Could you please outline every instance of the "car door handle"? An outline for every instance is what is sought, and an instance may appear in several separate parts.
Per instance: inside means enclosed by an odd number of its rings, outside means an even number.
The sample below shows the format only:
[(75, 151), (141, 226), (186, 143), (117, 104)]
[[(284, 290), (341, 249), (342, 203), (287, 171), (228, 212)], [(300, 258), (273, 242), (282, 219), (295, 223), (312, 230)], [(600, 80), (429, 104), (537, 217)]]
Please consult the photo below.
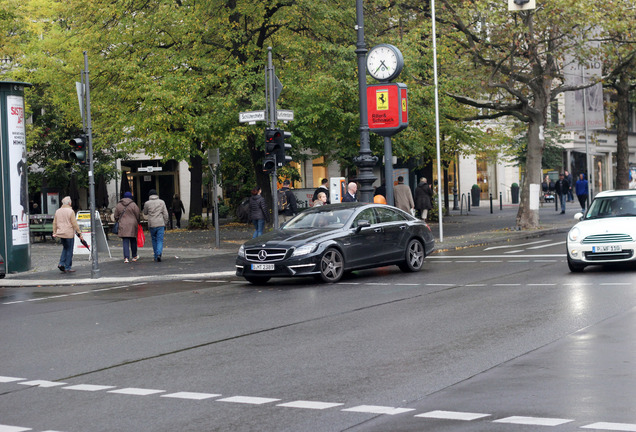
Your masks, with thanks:
[(399, 229), (404, 230), (408, 228), (406, 225), (403, 225), (399, 227), (401, 228)]
[(382, 232), (382, 228), (376, 228), (375, 227), (374, 232), (379, 233), (377, 232)]

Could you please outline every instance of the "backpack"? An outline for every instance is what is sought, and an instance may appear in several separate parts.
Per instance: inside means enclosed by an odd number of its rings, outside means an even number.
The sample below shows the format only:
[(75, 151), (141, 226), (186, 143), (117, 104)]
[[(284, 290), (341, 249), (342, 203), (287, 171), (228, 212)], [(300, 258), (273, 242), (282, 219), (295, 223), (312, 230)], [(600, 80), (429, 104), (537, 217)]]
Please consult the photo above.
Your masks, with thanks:
[(287, 210), (289, 207), (286, 191), (280, 190), (279, 190), (277, 194), (277, 203), (278, 211), (281, 212)]
[(249, 222), (249, 198), (245, 198), (237, 207), (236, 211), (236, 215), (240, 222), (246, 223)]

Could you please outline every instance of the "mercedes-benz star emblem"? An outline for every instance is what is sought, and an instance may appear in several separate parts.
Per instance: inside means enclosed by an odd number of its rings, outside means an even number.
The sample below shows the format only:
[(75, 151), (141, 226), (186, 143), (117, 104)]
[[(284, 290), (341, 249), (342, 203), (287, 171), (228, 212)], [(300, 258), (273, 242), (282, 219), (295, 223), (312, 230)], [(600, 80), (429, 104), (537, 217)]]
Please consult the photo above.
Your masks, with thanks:
[(266, 260), (267, 256), (267, 252), (264, 250), (260, 250), (258, 253), (258, 257), (260, 261), (262, 261)]

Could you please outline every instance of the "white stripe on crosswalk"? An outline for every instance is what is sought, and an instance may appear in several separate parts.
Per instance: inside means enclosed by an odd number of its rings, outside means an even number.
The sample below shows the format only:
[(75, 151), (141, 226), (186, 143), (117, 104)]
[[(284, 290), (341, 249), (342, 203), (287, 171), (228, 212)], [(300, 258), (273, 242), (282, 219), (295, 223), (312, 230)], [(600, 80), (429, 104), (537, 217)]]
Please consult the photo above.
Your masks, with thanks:
[(605, 430), (612, 431), (623, 431), (632, 432), (636, 431), (636, 424), (615, 423), (603, 422), (599, 422), (588, 425), (580, 427), (583, 429)]
[(297, 408), (312, 409), (321, 410), (344, 405), (341, 403), (333, 403), (313, 401), (308, 401), (298, 400), (300, 401), (295, 401), (287, 403), (277, 404), (277, 406), (286, 407)]
[(393, 415), (400, 414), (406, 412), (412, 411), (415, 409), (403, 408), (398, 408), (382, 406), (362, 405), (358, 406), (341, 410), (341, 411), (350, 412), (366, 413), (375, 414), (380, 414)]
[(519, 424), (522, 425), (547, 426), (557, 426), (574, 421), (570, 419), (551, 418), (533, 417), (516, 416), (512, 416), (492, 421), (495, 423)]
[(464, 412), (446, 411), (438, 410), (416, 415), (415, 417), (429, 418), (438, 419), (455, 420), (470, 421), (490, 416), (490, 414), (474, 413), (468, 412)]

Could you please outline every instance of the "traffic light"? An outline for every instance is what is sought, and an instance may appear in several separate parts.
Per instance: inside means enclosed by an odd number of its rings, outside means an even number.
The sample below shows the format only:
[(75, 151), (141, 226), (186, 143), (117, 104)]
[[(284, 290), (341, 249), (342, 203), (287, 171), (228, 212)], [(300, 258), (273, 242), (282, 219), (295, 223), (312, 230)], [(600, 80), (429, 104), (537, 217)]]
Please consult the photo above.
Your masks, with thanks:
[(286, 143), (285, 140), (290, 138), (292, 134), (288, 132), (282, 130), (278, 130), (278, 134), (275, 135), (274, 139), (277, 144), (276, 149), (276, 159), (278, 167), (281, 167), (286, 164), (292, 161), (292, 157), (286, 154), (292, 148), (291, 144)]
[(88, 137), (85, 135), (80, 135), (79, 137), (71, 139), (69, 142), (73, 149), (71, 152), (71, 159), (80, 164), (86, 164), (87, 156), (87, 151), (86, 147), (88, 143)]
[(292, 160), (291, 156), (286, 155), (286, 152), (292, 148), (291, 144), (285, 143), (285, 139), (287, 139), (293, 135), (289, 132), (286, 132), (280, 129), (266, 129), (265, 134), (265, 142), (266, 146), (265, 151), (265, 156), (263, 166), (263, 171), (269, 171), (273, 170), (275, 166), (280, 168)]

